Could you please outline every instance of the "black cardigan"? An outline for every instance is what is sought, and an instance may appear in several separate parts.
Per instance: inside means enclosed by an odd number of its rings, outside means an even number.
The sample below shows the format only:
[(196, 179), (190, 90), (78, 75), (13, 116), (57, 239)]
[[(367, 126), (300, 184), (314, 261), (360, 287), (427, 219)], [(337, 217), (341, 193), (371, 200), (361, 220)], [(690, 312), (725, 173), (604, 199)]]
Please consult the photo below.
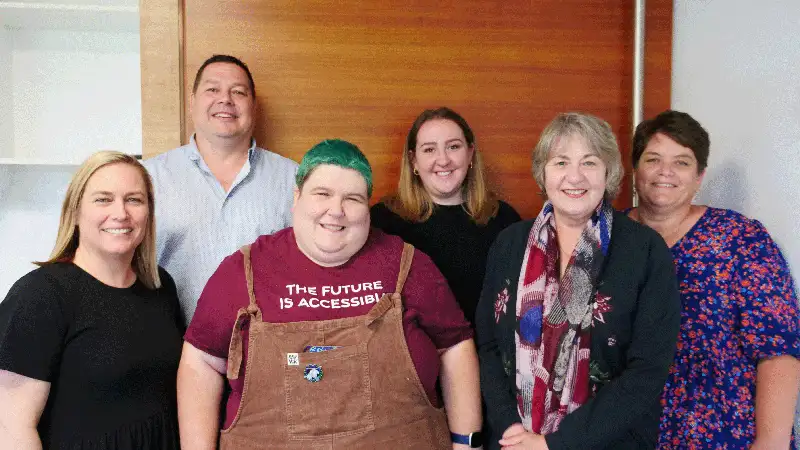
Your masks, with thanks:
[[(680, 298), (671, 254), (662, 238), (654, 230), (633, 221), (623, 214), (614, 212), (610, 246), (602, 269), (597, 289), (602, 294), (610, 296), (611, 311), (604, 314), (604, 323), (596, 321), (591, 331), (590, 363), (592, 368), (590, 382), (595, 394), (588, 402), (564, 418), (557, 431), (545, 437), (550, 450), (571, 449), (650, 449), (656, 446), (661, 411), (660, 398), (674, 354), (680, 323)], [(499, 235), (489, 253), (486, 276), (476, 316), (477, 335), (480, 363), (481, 390), (485, 401), (488, 426), (487, 449), (499, 448), (498, 441), (510, 425), (520, 422), (516, 399), (516, 349), (515, 345), (517, 286), (527, 241), (534, 220), (527, 220), (510, 226)], [(508, 292), (507, 313), (495, 323), (495, 300), (505, 288)]]

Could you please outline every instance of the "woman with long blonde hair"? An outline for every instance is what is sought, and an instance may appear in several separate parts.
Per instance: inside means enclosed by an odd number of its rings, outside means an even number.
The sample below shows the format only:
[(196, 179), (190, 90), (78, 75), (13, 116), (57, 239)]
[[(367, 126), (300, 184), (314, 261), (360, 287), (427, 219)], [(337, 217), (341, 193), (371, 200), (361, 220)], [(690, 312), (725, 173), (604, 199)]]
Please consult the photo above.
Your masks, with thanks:
[(15, 283), (0, 306), (0, 314), (8, 324), (0, 333), (0, 448), (29, 449), (48, 448), (93, 449), (179, 449), (175, 383), (181, 347), (182, 323), (174, 284), (170, 276), (156, 265), (153, 190), (149, 176), (140, 163), (129, 155), (104, 150), (89, 157), (73, 176), (63, 203), (56, 242), (50, 258)]
[(471, 128), (463, 117), (449, 107), (426, 110), (418, 116), (410, 128), (402, 155), (398, 191), (370, 209), (373, 226), (400, 237), (430, 256), (447, 280), (468, 320), (474, 324), (475, 310), (482, 285), (488, 251), (500, 231), (521, 219), (512, 206), (500, 200), (489, 190), (484, 165)]

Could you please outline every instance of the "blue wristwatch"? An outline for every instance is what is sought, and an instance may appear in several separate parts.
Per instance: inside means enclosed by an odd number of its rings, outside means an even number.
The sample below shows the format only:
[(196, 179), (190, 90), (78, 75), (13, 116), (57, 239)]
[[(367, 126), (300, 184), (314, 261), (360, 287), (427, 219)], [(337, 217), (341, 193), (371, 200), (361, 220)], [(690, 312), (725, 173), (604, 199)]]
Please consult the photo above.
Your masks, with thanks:
[(473, 432), (468, 435), (464, 435), (451, 432), (451, 439), (453, 443), (467, 445), (471, 448), (480, 448), (483, 444), (483, 437), (481, 431), (477, 432)]

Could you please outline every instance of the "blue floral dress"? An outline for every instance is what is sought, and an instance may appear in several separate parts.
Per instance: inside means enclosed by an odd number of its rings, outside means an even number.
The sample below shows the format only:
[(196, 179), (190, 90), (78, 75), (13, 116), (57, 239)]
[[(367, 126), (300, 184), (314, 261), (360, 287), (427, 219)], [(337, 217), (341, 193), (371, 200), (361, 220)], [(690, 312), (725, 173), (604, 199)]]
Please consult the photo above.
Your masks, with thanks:
[(755, 404), (756, 368), (759, 360), (778, 355), (800, 356), (800, 327), (796, 294), (788, 266), (779, 249), (759, 222), (729, 210), (708, 208), (691, 230), (672, 248), (682, 299), (681, 327), (674, 364), (671, 368), (662, 398), (664, 412), (661, 419), (659, 449), (744, 449), (750, 446), (755, 436)]

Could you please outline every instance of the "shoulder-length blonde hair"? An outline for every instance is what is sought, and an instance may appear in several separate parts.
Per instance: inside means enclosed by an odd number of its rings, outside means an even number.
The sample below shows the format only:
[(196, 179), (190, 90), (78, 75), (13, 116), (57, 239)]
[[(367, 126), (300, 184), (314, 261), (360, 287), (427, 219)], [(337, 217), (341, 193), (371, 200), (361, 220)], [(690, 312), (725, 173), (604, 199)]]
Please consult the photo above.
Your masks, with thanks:
[(499, 202), (495, 195), (489, 191), (481, 155), (475, 143), (474, 134), (464, 118), (449, 107), (424, 110), (413, 123), (409, 131), (401, 160), (400, 174), (397, 192), (383, 200), (389, 209), (406, 220), (413, 222), (425, 222), (431, 217), (435, 204), (431, 197), (425, 189), (420, 178), (413, 173), (413, 159), (415, 155), (418, 133), (423, 124), (432, 120), (448, 120), (454, 122), (462, 131), (469, 147), (473, 149), (473, 157), (462, 186), (465, 210), (476, 224), (484, 225), (499, 212)]
[(55, 245), (48, 260), (34, 263), (41, 266), (63, 261), (71, 261), (74, 257), (79, 244), (79, 232), (77, 224), (80, 206), (88, 182), (98, 169), (114, 164), (127, 164), (137, 169), (141, 175), (145, 185), (149, 212), (144, 236), (142, 241), (135, 250), (132, 263), (132, 267), (137, 276), (148, 288), (153, 289), (161, 286), (156, 257), (154, 202), (154, 197), (152, 181), (145, 168), (132, 156), (117, 151), (100, 151), (89, 157), (77, 170), (68, 187), (61, 211), (59, 226)]

